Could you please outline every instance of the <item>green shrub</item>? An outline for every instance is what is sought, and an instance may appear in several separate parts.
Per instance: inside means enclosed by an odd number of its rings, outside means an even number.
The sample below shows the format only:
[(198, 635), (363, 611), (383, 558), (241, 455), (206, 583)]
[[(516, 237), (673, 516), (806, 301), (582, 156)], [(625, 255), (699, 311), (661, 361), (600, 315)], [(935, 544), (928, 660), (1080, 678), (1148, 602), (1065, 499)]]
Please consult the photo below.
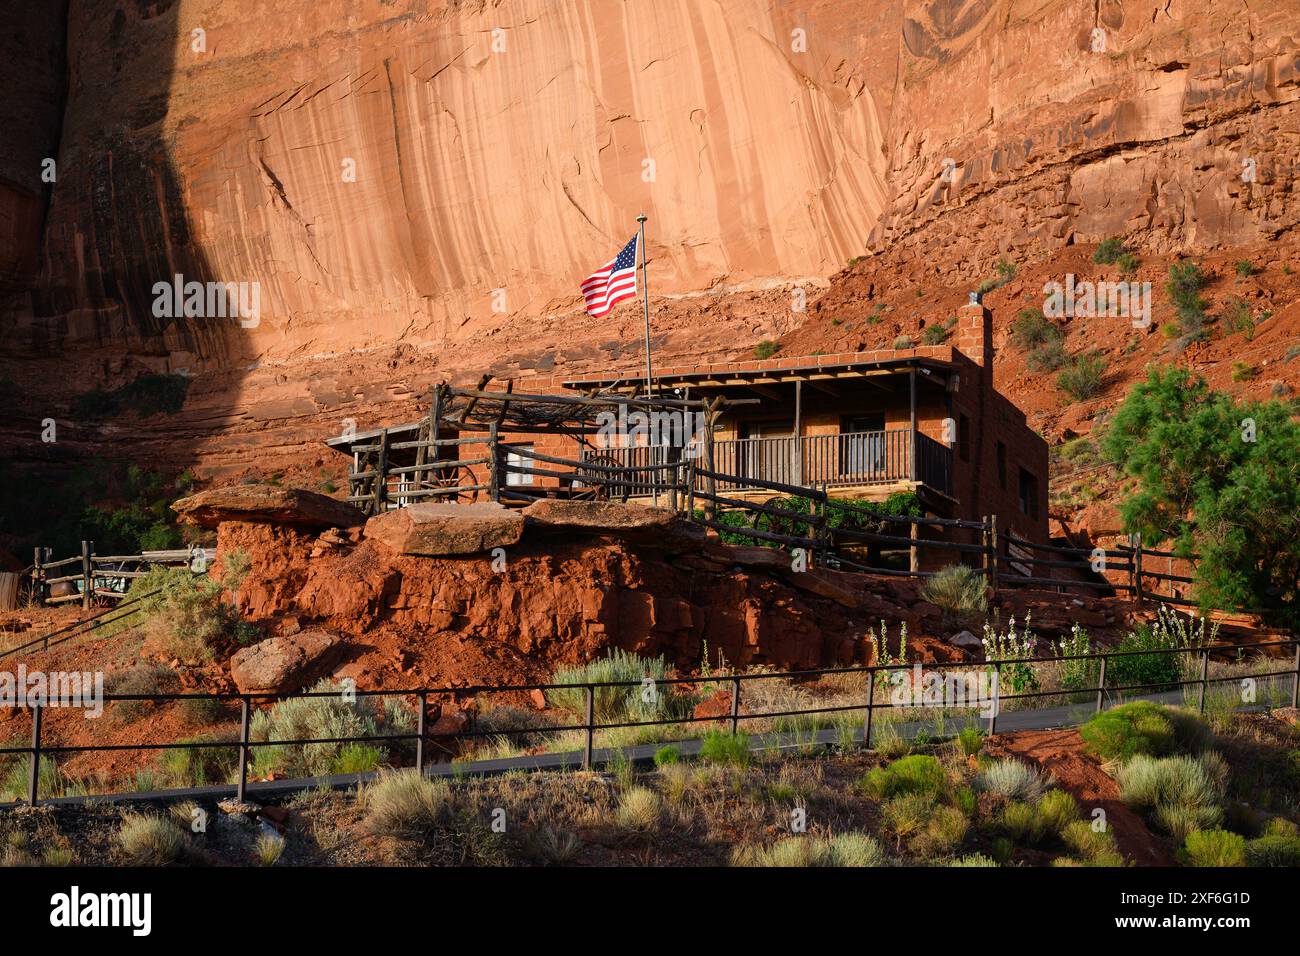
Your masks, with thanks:
[(1173, 722), (1164, 709), (1149, 701), (1134, 701), (1097, 714), (1088, 720), (1079, 731), (1084, 741), (1092, 752), (1106, 760), (1125, 760), (1139, 754), (1158, 755), (1168, 753), (1174, 744)]
[(926, 326), (922, 333), (921, 340), (923, 344), (931, 346), (941, 345), (948, 340), (957, 321), (955, 317), (945, 322)]
[(330, 774), (350, 774), (371, 772), (379, 768), (387, 758), (387, 752), (376, 746), (357, 743), (342, 744), (338, 754), (330, 760)]
[(967, 565), (948, 565), (924, 581), (920, 591), (922, 599), (938, 607), (950, 623), (955, 622), (968, 615), (981, 615), (987, 611), (987, 590), (984, 578)]
[[(665, 682), (671, 675), (671, 669), (665, 657), (644, 658), (614, 647), (605, 656), (582, 665), (557, 669), (552, 678), (552, 684), (574, 684), (628, 682), (631, 686), (595, 687), (593, 703), (595, 718), (600, 724), (648, 720), (686, 718), (692, 714), (696, 701), (693, 695), (679, 693), (674, 686)], [(585, 689), (581, 687), (546, 690), (547, 701), (551, 706), (580, 715), (585, 712)]]
[(186, 847), (185, 833), (171, 820), (160, 816), (143, 814), (130, 814), (123, 817), (118, 834), (118, 842), (131, 864), (137, 866), (160, 866), (178, 861), (184, 854)]
[(446, 783), (425, 778), (412, 768), (384, 774), (366, 795), (367, 814), (364, 826), (372, 833), (394, 837), (416, 839), (424, 837), (439, 826), (450, 809), (451, 793)]
[(895, 350), (905, 350), (915, 348), (915, 341), (910, 335), (900, 335), (893, 341), (892, 348)]
[(878, 841), (866, 834), (857, 832), (848, 832), (832, 837), (829, 841), (829, 851), (830, 865), (840, 867), (872, 867), (882, 865), (885, 860), (884, 853)]
[(998, 867), (1000, 864), (993, 859), (980, 853), (974, 853), (957, 858), (949, 862), (947, 866), (956, 868), (977, 867)]
[(758, 342), (754, 348), (754, 354), (755, 358), (761, 360), (769, 358), (776, 354), (780, 347), (779, 344), (767, 339)]
[(887, 827), (893, 831), (902, 839), (909, 839), (924, 830), (935, 811), (937, 804), (935, 796), (930, 793), (917, 792), (901, 794), (885, 801), (881, 808), (882, 818)]
[(859, 783), (868, 795), (883, 799), (905, 794), (919, 794), (938, 795), (946, 787), (947, 775), (939, 761), (932, 756), (916, 754), (904, 757), (894, 761), (885, 767), (872, 768)]
[(665, 745), (657, 750), (654, 755), (654, 761), (656, 765), (660, 767), (679, 763), (682, 757), (680, 749), (673, 745)]
[(1134, 254), (1130, 252), (1125, 252), (1116, 259), (1116, 263), (1119, 267), (1122, 274), (1126, 276), (1131, 276), (1136, 273), (1140, 263), (1138, 257)]
[(1056, 381), (1057, 388), (1076, 401), (1084, 401), (1097, 395), (1102, 389), (1107, 363), (1104, 357), (1096, 353), (1075, 355), (1059, 372)]
[[(250, 726), (251, 739), (258, 742), (309, 739), (359, 738), (414, 733), (414, 716), (398, 699), (358, 696), (350, 700), (328, 680), (321, 680), (310, 691), (329, 695), (320, 697), (291, 697), (253, 715)], [(260, 776), (273, 772), (295, 777), (309, 777), (333, 773), (346, 744), (332, 744), (275, 745), (252, 748), (253, 773)], [(393, 750), (402, 755), (414, 749), (410, 743), (391, 742), (380, 749), (385, 761)]]
[[(238, 761), (237, 748), (233, 747), (206, 747), (190, 749), (171, 749), (163, 751), (161, 759), (162, 770), (168, 786), (181, 788), (188, 787), (197, 787), (230, 782), (236, 778)], [(216, 743), (235, 742), (238, 738), (233, 732), (205, 734), (176, 741), (180, 743)]]
[(1018, 845), (1036, 845), (1041, 842), (1044, 836), (1043, 822), (1033, 804), (1019, 801), (1008, 804), (1003, 810), (1000, 819), (1000, 826)]
[(1234, 297), (1225, 304), (1223, 318), (1223, 323), (1228, 332), (1243, 332), (1248, 340), (1252, 339), (1255, 329), (1255, 323), (1251, 308), (1244, 300)]
[(1184, 848), (1179, 855), (1183, 863), (1194, 867), (1241, 867), (1246, 865), (1246, 840), (1237, 834), (1221, 829), (1192, 831), (1187, 835)]
[(1097, 831), (1086, 821), (1076, 820), (1065, 827), (1061, 833), (1062, 840), (1072, 851), (1091, 864), (1101, 866), (1124, 866), (1124, 861), (1118, 851), (1113, 833), (1109, 830)]
[(1068, 357), (1062, 342), (1049, 342), (1030, 352), (1027, 358), (1027, 367), (1031, 372), (1040, 373), (1054, 372), (1062, 368), (1066, 364)]
[(116, 389), (108, 390), (97, 387), (77, 397), (72, 406), (72, 416), (80, 421), (94, 422), (128, 413), (144, 416), (161, 413), (176, 415), (183, 406), (190, 383), (189, 378), (179, 375), (146, 374)]
[(1074, 797), (1065, 791), (1053, 790), (1044, 794), (1039, 800), (1036, 807), (1042, 830), (1045, 836), (1055, 837), (1061, 835), (1067, 826), (1079, 818), (1079, 806)]
[(982, 749), (984, 733), (976, 727), (968, 726), (963, 728), (958, 735), (958, 742), (963, 755), (968, 757), (976, 755)]
[(1248, 260), (1240, 260), (1235, 263), (1234, 270), (1237, 276), (1244, 278), (1252, 276), (1256, 271), (1254, 264)]
[(1300, 867), (1300, 837), (1292, 836), (1263, 836), (1248, 842), (1246, 848), (1246, 860), (1251, 867)]
[(1205, 760), (1184, 756), (1157, 758), (1139, 754), (1119, 767), (1116, 775), (1122, 798), (1131, 806), (1152, 811), (1155, 821), (1166, 831), (1181, 840), (1194, 830), (1213, 828), (1222, 821), (1223, 784)]
[(253, 626), (242, 620), (234, 608), (220, 599), (225, 583), (204, 575), (196, 575), (187, 568), (154, 568), (133, 581), (127, 598), (141, 598), (138, 612), (107, 628), (107, 634), (138, 625), (144, 633), (147, 647), (166, 657), (173, 657), (185, 663), (200, 664), (211, 660), (216, 649), (228, 644), (246, 645), (256, 632)]
[(701, 742), (700, 755), (703, 760), (710, 763), (743, 767), (747, 767), (750, 761), (749, 736), (743, 733), (733, 734), (717, 730), (712, 730), (705, 734)]
[(1201, 290), (1205, 285), (1205, 278), (1200, 266), (1190, 260), (1183, 259), (1169, 266), (1169, 281), (1165, 286), (1165, 290), (1178, 313), (1178, 323), (1184, 337), (1192, 339), (1204, 337), (1205, 311), (1205, 299), (1201, 298)]
[(1100, 243), (1093, 256), (1093, 262), (1099, 264), (1114, 264), (1126, 251), (1122, 240), (1115, 238), (1107, 238)]
[(1232, 381), (1237, 382), (1249, 381), (1255, 376), (1255, 369), (1250, 363), (1238, 360), (1233, 362), (1231, 369), (1231, 377)]
[(923, 829), (913, 842), (913, 848), (920, 855), (927, 858), (943, 856), (950, 854), (960, 847), (966, 837), (970, 824), (968, 817), (956, 807), (946, 806), (938, 806), (932, 812)]
[(1042, 793), (1046, 786), (1046, 782), (1041, 772), (1028, 764), (1014, 759), (1006, 759), (993, 762), (981, 772), (977, 779), (977, 783), (980, 789), (998, 794), (1013, 800), (1034, 800)]
[(1047, 318), (1039, 308), (1019, 310), (1017, 319), (1013, 321), (1011, 328), (1012, 340), (1015, 346), (1022, 351), (1029, 352), (1054, 344), (1059, 345), (1063, 342), (1063, 334), (1057, 325)]

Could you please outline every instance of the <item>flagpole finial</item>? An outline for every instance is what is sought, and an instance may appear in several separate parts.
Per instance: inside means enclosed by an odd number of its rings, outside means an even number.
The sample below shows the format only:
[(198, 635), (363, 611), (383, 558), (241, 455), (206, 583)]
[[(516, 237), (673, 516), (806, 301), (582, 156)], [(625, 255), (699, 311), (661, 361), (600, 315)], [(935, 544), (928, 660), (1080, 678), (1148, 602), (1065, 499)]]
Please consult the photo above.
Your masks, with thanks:
[(646, 222), (648, 217), (643, 213), (636, 216), (636, 221), (642, 223)]

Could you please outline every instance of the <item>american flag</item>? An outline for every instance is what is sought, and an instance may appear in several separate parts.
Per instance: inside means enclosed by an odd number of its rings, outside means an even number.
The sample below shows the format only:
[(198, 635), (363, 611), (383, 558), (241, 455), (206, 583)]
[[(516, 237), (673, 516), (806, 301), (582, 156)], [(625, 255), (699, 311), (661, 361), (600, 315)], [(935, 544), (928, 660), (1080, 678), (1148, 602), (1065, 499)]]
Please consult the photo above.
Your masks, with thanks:
[(593, 317), (605, 316), (617, 302), (637, 296), (636, 279), (638, 237), (634, 236), (623, 248), (613, 260), (587, 278), (582, 284), (586, 311)]

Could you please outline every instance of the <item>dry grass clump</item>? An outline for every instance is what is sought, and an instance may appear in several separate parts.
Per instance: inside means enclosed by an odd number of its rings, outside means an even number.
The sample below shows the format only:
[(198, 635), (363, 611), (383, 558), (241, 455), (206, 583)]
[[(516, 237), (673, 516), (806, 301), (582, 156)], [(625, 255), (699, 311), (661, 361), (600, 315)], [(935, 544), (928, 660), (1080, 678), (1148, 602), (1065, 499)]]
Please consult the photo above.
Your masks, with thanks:
[(806, 835), (786, 837), (767, 847), (747, 845), (734, 848), (731, 861), (733, 866), (752, 867), (865, 867), (882, 865), (886, 858), (880, 844), (871, 836), (857, 831), (830, 837), (826, 836)]
[(634, 786), (625, 791), (620, 801), (616, 816), (617, 823), (625, 829), (641, 832), (647, 832), (656, 828), (661, 821), (663, 808), (661, 799), (655, 791), (641, 786)]
[(368, 811), (365, 821), (366, 828), (372, 833), (400, 838), (417, 839), (426, 835), (441, 823), (451, 804), (450, 790), (445, 782), (424, 778), (417, 771), (408, 769), (384, 774), (366, 795)]
[(273, 866), (278, 862), (286, 843), (285, 838), (277, 833), (271, 832), (262, 832), (254, 843), (254, 854), (258, 863), (263, 866)]
[(1005, 759), (994, 762), (983, 771), (975, 781), (979, 789), (999, 794), (1010, 800), (1036, 800), (1047, 787), (1048, 781), (1040, 771), (1030, 765), (1014, 759)]
[(184, 832), (170, 819), (150, 814), (129, 814), (123, 817), (118, 834), (119, 844), (132, 865), (143, 866), (161, 866), (179, 861), (186, 851), (186, 838)]

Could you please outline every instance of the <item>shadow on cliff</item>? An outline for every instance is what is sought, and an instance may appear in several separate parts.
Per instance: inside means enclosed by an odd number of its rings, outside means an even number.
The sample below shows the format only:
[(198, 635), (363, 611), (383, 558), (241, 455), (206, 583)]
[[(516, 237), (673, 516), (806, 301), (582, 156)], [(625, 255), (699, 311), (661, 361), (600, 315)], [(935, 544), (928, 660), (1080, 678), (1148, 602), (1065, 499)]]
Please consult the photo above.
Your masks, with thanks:
[[(164, 504), (181, 492), (173, 480), (192, 464), (207, 423), (228, 420), (241, 375), (237, 370), (247, 332), (221, 301), (215, 283), (240, 282), (244, 276), (218, 276), (200, 247), (175, 154), (176, 107), (172, 97), (174, 82), (193, 39), (192, 25), (181, 21), (179, 0), (71, 0), (66, 13), (66, 84), (57, 149), (58, 178), (50, 190), (40, 235), (41, 265), (30, 288), (4, 323), (14, 422), (0, 470), (0, 545), (28, 559), (32, 543), (52, 546), (61, 558), (83, 538), (95, 540), (98, 551), (172, 546), (180, 540)], [(161, 284), (174, 287), (177, 276), (206, 290), (189, 313)], [(55, 420), (56, 440), (50, 441), (49, 419)], [(23, 68), (10, 61), (0, 72)]]

